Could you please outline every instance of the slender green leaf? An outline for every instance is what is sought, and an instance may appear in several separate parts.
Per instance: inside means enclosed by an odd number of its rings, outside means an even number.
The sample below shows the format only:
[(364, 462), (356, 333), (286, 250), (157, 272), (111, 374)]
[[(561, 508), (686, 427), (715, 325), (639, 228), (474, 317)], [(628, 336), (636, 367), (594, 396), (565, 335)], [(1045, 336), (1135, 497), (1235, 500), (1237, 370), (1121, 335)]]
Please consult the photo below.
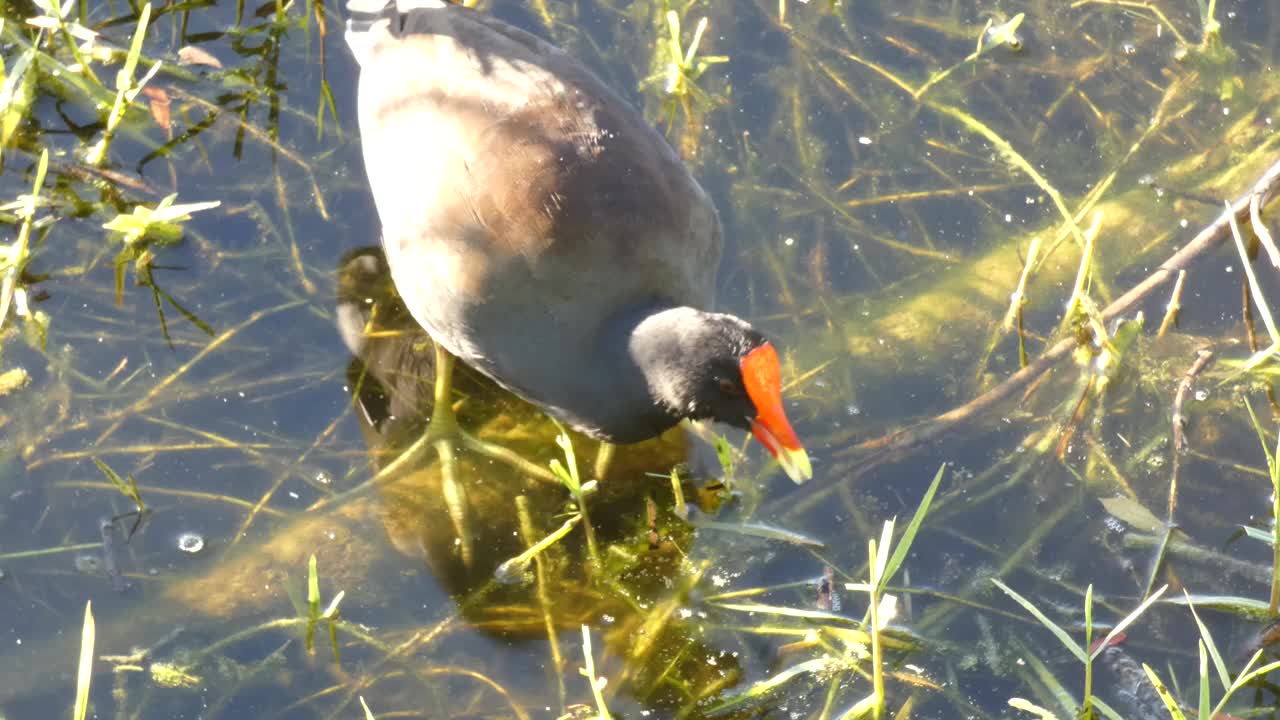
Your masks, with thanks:
[(1210, 720), (1210, 684), (1208, 666), (1208, 656), (1203, 638), (1198, 644), (1199, 658), (1199, 687), (1198, 710), (1198, 720)]
[(884, 572), (888, 562), (890, 548), (892, 544), (893, 531), (895, 523), (892, 518), (884, 522), (880, 539), (875, 548), (875, 554), (868, 559), (873, 563), (874, 572), (872, 576), (872, 583), (879, 591), (885, 583)]
[(875, 709), (878, 704), (876, 695), (871, 693), (861, 699), (853, 706), (838, 716), (838, 720), (857, 720), (864, 717)]
[(307, 593), (307, 621), (305, 637), (305, 646), (308, 652), (312, 652), (314, 647), (314, 634), (315, 626), (319, 619), (319, 609), (320, 597), (318, 581), (317, 559), (315, 555), (311, 554), (309, 559)]
[(581, 629), (583, 640), (584, 667), (579, 669), (580, 674), (586, 677), (590, 683), (597, 708), (596, 720), (611, 720), (611, 715), (608, 709), (602, 691), (605, 684), (605, 678), (596, 676), (590, 631), (587, 625), (582, 625)]
[(1271, 546), (1275, 546), (1275, 537), (1273, 533), (1249, 526), (1241, 526), (1246, 536), (1251, 539), (1259, 541)]
[(32, 48), (22, 53), (14, 64), (0, 89), (0, 148), (8, 147), (18, 126), (26, 116), (33, 100), (36, 74), (29, 72), (36, 51)]
[(151, 3), (147, 2), (142, 8), (137, 26), (132, 39), (126, 58), (124, 66), (117, 75), (116, 88), (122, 92), (129, 90), (133, 83), (134, 74), (139, 59), (141, 55), (142, 47), (151, 13)]
[(939, 468), (929, 487), (924, 495), (885, 567), (882, 585), (891, 579), (905, 560), (918, 531), (921, 526), (939, 487), (947, 466), (944, 462)]
[(1034, 704), (1029, 701), (1022, 698), (1010, 698), (1007, 703), (1012, 707), (1033, 714), (1042, 720), (1058, 720), (1056, 716), (1048, 710)]
[(1181, 598), (1174, 597), (1164, 601), (1170, 604), (1181, 605), (1193, 600), (1196, 605), (1202, 608), (1208, 608), (1231, 613), (1244, 618), (1260, 621), (1268, 621), (1272, 620), (1267, 602), (1245, 597), (1208, 595), (1192, 595), (1185, 601)]
[(783, 606), (776, 606), (757, 603), (712, 603), (717, 606), (725, 609), (738, 611), (797, 618), (821, 620), (847, 625), (859, 626), (862, 624), (850, 618), (830, 612)]
[(1095, 697), (1093, 700), (1094, 707), (1102, 712), (1103, 715), (1109, 720), (1131, 720), (1122, 715), (1099, 697)]
[(1264, 429), (1260, 421), (1247, 397), (1244, 397), (1244, 403), (1250, 417), (1251, 423), (1262, 447), (1264, 454), (1267, 459), (1268, 467), (1271, 468), (1275, 466), (1275, 457), (1273, 454)]
[(94, 656), (94, 647), (96, 630), (94, 617), (91, 608), (91, 602), (87, 600), (82, 630), (82, 638), (77, 675), (77, 687), (75, 701), (73, 709), (73, 720), (84, 720), (87, 714), (88, 698), (92, 676), (92, 667)]
[(1145, 662), (1142, 666), (1149, 679), (1155, 688), (1160, 698), (1165, 705), (1173, 720), (1186, 720), (1177, 701), (1172, 695), (1157, 675)]
[(1189, 593), (1184, 588), (1184, 595), (1188, 606), (1199, 629), (1203, 643), (1207, 646), (1208, 652), (1213, 661), (1221, 683), (1224, 690), (1230, 687), (1232, 681), (1225, 663), (1208, 629), (1199, 616)]
[(1256, 678), (1265, 675), (1274, 670), (1280, 668), (1280, 662), (1274, 662), (1258, 668), (1250, 670), (1262, 655), (1263, 650), (1259, 649), (1251, 658), (1243, 670), (1215, 707), (1212, 715), (1216, 716), (1223, 710), (1230, 699), (1237, 690), (1246, 685)]
[(1107, 647), (1111, 644), (1113, 640), (1138, 618), (1148, 607), (1159, 599), (1167, 589), (1167, 584), (1152, 594), (1117, 624), (1112, 629), (1094, 651), (1091, 657), (1097, 657)]
[(1062, 644), (1082, 663), (1088, 662), (1089, 656), (1070, 636), (1067, 632), (1046, 616), (1028, 600), (1010, 588), (997, 578), (992, 578), (993, 583), (1021, 605), (1055, 635)]
[(694, 518), (689, 520), (689, 524), (697, 528), (736, 533), (742, 535), (780, 541), (803, 546), (818, 548), (826, 548), (825, 543), (809, 536), (793, 531), (761, 523), (731, 523)]
[(764, 697), (797, 676), (807, 673), (816, 673), (826, 670), (832, 661), (827, 658), (814, 658), (786, 669), (769, 678), (758, 682), (740, 693), (733, 695), (709, 709), (707, 714), (714, 714)]
[[(1084, 649), (1093, 649), (1093, 585), (1089, 584), (1086, 590), (1084, 602), (1085, 620), (1085, 638)], [(1085, 685), (1083, 701), (1083, 711), (1092, 717), (1093, 699), (1093, 660), (1096, 655), (1090, 654), (1085, 663)]]
[(318, 572), (317, 559), (315, 555), (311, 554), (309, 558), (308, 573), (308, 593), (307, 600), (313, 616), (319, 617), (320, 594), (318, 580)]

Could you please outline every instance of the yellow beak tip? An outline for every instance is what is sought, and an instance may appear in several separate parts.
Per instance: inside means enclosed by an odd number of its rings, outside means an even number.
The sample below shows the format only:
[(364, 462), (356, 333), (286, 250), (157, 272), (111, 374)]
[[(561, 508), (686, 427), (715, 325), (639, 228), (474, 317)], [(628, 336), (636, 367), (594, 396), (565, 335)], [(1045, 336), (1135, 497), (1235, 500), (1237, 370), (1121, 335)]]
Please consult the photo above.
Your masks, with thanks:
[(777, 455), (780, 466), (790, 479), (797, 484), (802, 484), (813, 477), (812, 466), (808, 454), (803, 448), (792, 450), (793, 449), (782, 448)]

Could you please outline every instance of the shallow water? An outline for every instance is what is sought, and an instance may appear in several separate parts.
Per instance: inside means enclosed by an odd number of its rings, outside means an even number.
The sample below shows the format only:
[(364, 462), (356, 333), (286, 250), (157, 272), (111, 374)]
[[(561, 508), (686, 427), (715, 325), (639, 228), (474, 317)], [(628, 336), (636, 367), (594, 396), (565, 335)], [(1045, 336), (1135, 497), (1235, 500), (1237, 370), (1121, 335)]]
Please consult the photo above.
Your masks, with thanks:
[[(582, 625), (589, 628), (605, 701), (618, 717), (700, 717), (792, 667), (793, 678), (721, 713), (836, 718), (870, 691), (869, 664), (839, 631), (863, 619), (866, 596), (842, 585), (867, 579), (867, 542), (893, 517), (900, 535), (941, 463), (948, 463), (937, 498), (892, 586), (898, 610), (887, 663), (889, 709), (921, 717), (1005, 717), (1008, 698), (1025, 697), (1065, 718), (1083, 689), (1082, 667), (1049, 632), (990, 582), (999, 577), (1084, 642), (1084, 589), (1093, 584), (1096, 624), (1110, 626), (1139, 604), (1151, 574), (1152, 536), (1134, 505), (1168, 519), (1173, 394), (1201, 346), (1216, 353), (1184, 401), (1191, 453), (1180, 456), (1174, 520), (1187, 535), (1153, 576), (1170, 591), (1267, 599), (1271, 552), (1237, 532), (1242, 524), (1269, 529), (1271, 483), (1241, 397), (1275, 430), (1261, 375), (1233, 379), (1227, 360), (1248, 358), (1240, 307), (1242, 263), (1228, 243), (1191, 266), (1177, 328), (1156, 339), (1170, 284), (1144, 299), (1145, 328), (1102, 394), (1069, 359), (1034, 387), (886, 457), (866, 442), (964, 404), (1019, 369), (1016, 332), (990, 346), (1035, 235), (1044, 242), (1025, 308), (1026, 348), (1032, 361), (1054, 343), (1081, 253), (1032, 167), (1074, 213), (1103, 185), (1091, 301), (1103, 308), (1209, 223), (1276, 159), (1274, 59), (1280, 16), (1264, 1), (1218, 3), (1224, 51), (1200, 46), (1202, 19), (1190, 0), (1117, 8), (1104, 3), (983, 2), (714, 2), (679, 6), (686, 46), (699, 17), (710, 18), (698, 55), (728, 55), (697, 79), (706, 97), (677, 112), (667, 134), (717, 201), (727, 231), (718, 302), (771, 334), (783, 350), (790, 416), (814, 460), (815, 480), (795, 487), (746, 442), (728, 494), (704, 477), (685, 483), (694, 523), (678, 518), (667, 472), (690, 454), (680, 434), (620, 451), (581, 523), (543, 557), (531, 584), (494, 583), (494, 568), (574, 516), (564, 488), (468, 452), (458, 458), (462, 514), (451, 510), (435, 456), (412, 451), (429, 415), (431, 354), (362, 249), (379, 240), (354, 128), (354, 73), (336, 7), (180, 5), (154, 14), (142, 55), (166, 64), (150, 84), (168, 97), (168, 130), (142, 96), (110, 147), (107, 177), (82, 169), (98, 113), (83, 92), (46, 73), (3, 161), (0, 203), (29, 192), (41, 147), (53, 161), (37, 217), (51, 219), (26, 272), (30, 305), (50, 317), (46, 344), (7, 321), (0, 370), (24, 367), (31, 382), (0, 400), (0, 709), (11, 719), (63, 714), (72, 701), (83, 608), (91, 600), (98, 631), (91, 708), (98, 717), (358, 717), (360, 695), (379, 717), (555, 717), (595, 701), (582, 674)], [(657, 38), (668, 37), (660, 2), (547, 2), (481, 2), (482, 9), (562, 44), (666, 127)], [(182, 244), (154, 248), (153, 282), (212, 332), (136, 281), (130, 260), (118, 305), (113, 268), (121, 241), (101, 224), (175, 191), (178, 203), (221, 201), (187, 220)], [(491, 384), (463, 372), (457, 382), (460, 422), (484, 439), (506, 444), (540, 469), (561, 456), (551, 422)], [(1180, 686), (1195, 707), (1197, 627), (1184, 607), (1156, 606), (1128, 631), (1125, 651)], [(135, 478), (149, 515), (126, 543), (127, 517), (110, 536), (121, 577), (108, 572), (101, 521), (134, 509), (92, 460)], [(306, 648), (307, 559), (317, 556), (321, 611), (342, 590), (338, 661), (323, 621)], [(1201, 612), (1234, 672), (1258, 622), (1229, 612)], [(86, 4), (84, 23), (122, 47), (138, 19), (124, 3)], [(1025, 11), (1020, 48), (993, 47), (966, 63), (984, 30)], [(378, 339), (354, 362), (337, 325), (363, 321), (374, 306)], [(37, 8), (5, 6), (5, 69), (31, 40), (19, 23)], [(819, 609), (819, 580), (830, 566), (844, 619), (794, 616)], [(218, 58), (223, 69), (177, 65), (178, 49), (195, 44)], [(1125, 717), (1126, 690), (1100, 668), (1096, 690)], [(1249, 690), (1232, 708), (1270, 707), (1272, 695)], [(594, 442), (573, 438), (584, 474), (596, 456)], [(1255, 264), (1268, 298), (1278, 289), (1264, 260)], [(184, 668), (190, 685), (162, 674), (166, 662)], [(1130, 497), (1112, 517), (1098, 500)], [(118, 65), (93, 67), (109, 86)], [(337, 118), (321, 101), (326, 80)], [(593, 527), (594, 563), (582, 524)]]

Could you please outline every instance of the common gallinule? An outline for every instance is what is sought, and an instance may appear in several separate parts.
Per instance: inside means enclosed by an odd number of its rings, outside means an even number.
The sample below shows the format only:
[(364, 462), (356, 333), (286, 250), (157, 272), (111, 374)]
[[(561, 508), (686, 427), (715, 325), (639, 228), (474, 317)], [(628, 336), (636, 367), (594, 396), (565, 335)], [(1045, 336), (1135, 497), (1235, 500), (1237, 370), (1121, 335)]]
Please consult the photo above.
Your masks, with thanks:
[(743, 319), (710, 311), (722, 231), (714, 205), (661, 135), (582, 64), (556, 47), (497, 19), (441, 0), (352, 0), (346, 38), (360, 66), (358, 106), (365, 167), (381, 223), (386, 255), (397, 289), (409, 310), (442, 350), (438, 352), (437, 399), (448, 399), (451, 354), (579, 431), (606, 441), (628, 443), (658, 435), (684, 418), (717, 420), (752, 431), (797, 483), (811, 477), (810, 463), (783, 411), (778, 358), (773, 346)]

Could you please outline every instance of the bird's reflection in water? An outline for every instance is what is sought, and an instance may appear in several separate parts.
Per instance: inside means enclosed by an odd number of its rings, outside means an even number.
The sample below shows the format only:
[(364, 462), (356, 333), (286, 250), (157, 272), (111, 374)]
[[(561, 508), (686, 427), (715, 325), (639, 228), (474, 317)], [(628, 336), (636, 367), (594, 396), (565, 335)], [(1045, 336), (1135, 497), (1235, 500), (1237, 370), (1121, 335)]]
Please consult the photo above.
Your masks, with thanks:
[[(354, 356), (347, 371), (356, 412), (377, 473), (382, 474), (380, 492), (384, 528), (393, 545), (408, 557), (422, 556), (445, 592), (452, 596), (469, 625), (510, 638), (546, 638), (548, 622), (565, 632), (607, 616), (613, 621), (603, 631), (611, 651), (628, 659), (622, 671), (629, 693), (643, 695), (646, 702), (673, 703), (692, 686), (722, 687), (738, 674), (734, 663), (687, 634), (675, 610), (706, 568), (687, 557), (694, 536), (672, 513), (674, 499), (667, 473), (688, 458), (689, 440), (679, 427), (652, 441), (615, 448), (607, 473), (587, 502), (600, 551), (600, 566), (590, 563), (581, 524), (539, 557), (535, 582), (511, 584), (495, 580), (495, 568), (557, 528), (576, 512), (569, 490), (554, 480), (533, 477), (510, 465), (460, 449), (456, 459), (461, 488), (445, 489), (436, 453), (409, 451), (427, 430), (433, 400), (434, 358), (430, 340), (399, 302), (380, 248), (363, 248), (347, 254), (340, 268), (337, 318), (340, 332)], [(460, 364), (454, 376), (454, 404), (460, 426), (483, 440), (504, 445), (543, 469), (563, 455), (555, 440), (558, 430), (541, 411)], [(599, 443), (575, 434), (573, 440), (584, 482), (588, 479)], [(682, 648), (689, 673), (675, 673), (656, 658), (672, 647)], [(460, 551), (459, 522), (450, 514), (449, 493), (463, 509), (462, 529), (474, 549), (469, 559)], [(662, 680), (664, 667), (685, 686), (680, 692)], [(523, 530), (517, 507), (518, 497), (528, 509)], [(639, 642), (632, 636), (642, 628), (648, 639)], [(704, 662), (713, 654), (719, 663)]]

